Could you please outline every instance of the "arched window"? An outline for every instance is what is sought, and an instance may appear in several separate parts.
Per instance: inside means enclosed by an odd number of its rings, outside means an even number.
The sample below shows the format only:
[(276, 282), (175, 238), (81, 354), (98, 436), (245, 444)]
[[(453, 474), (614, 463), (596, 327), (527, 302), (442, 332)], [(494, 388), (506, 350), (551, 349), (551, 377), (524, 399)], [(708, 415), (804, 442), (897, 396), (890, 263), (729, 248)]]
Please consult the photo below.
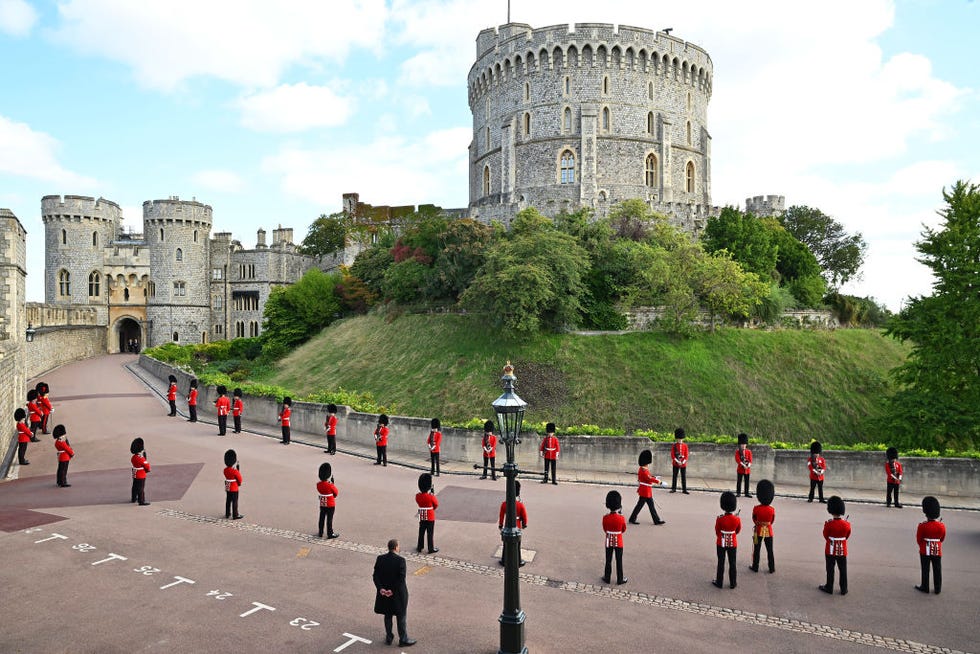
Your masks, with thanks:
[(92, 236), (92, 243), (93, 247), (98, 247), (98, 232), (93, 231)]
[(647, 119), (647, 133), (651, 135), (655, 135), (655, 123), (654, 116), (653, 112), (648, 112)]
[(128, 301), (130, 298), (130, 292), (128, 288), (124, 288), (124, 301)]
[(560, 159), (560, 184), (575, 184), (575, 156), (569, 149), (562, 152)]
[(174, 331), (172, 335), (172, 339), (174, 342), (178, 342), (179, 340), (179, 333), (176, 331)]
[(89, 274), (88, 285), (88, 293), (89, 297), (99, 297), (100, 295), (101, 276), (96, 270)]
[(531, 115), (528, 111), (524, 115), (524, 121), (523, 119), (524, 127), (524, 136), (529, 137), (531, 136)]
[(198, 240), (198, 230), (194, 230), (193, 233), (193, 241), (196, 243)]
[(687, 94), (687, 111), (690, 112), (692, 108), (692, 95), (689, 91)]
[(524, 100), (529, 102), (530, 98), (530, 86), (529, 82), (526, 82), (524, 88)]
[(256, 321), (250, 321), (249, 326), (249, 336), (254, 337), (259, 335), (259, 323)]
[(688, 162), (686, 168), (686, 190), (689, 194), (695, 192), (695, 167), (693, 162)]
[(654, 97), (654, 86), (652, 81), (648, 83), (648, 99), (653, 101)]
[(686, 141), (688, 145), (692, 145), (692, 131), (691, 122), (687, 120), (686, 125)]
[(563, 131), (567, 133), (568, 132), (572, 131), (572, 113), (570, 107), (565, 107), (563, 114)]
[(235, 325), (235, 336), (240, 338), (245, 336), (245, 325), (244, 321), (237, 321)]
[(70, 273), (66, 270), (61, 270), (59, 273), (59, 295), (63, 297), (67, 297), (71, 295), (70, 286)]
[(602, 92), (605, 96), (609, 94), (609, 78), (608, 76), (604, 76), (602, 84)]
[(564, 95), (568, 95), (570, 92), (570, 77), (565, 75), (563, 89)]
[(649, 187), (654, 187), (658, 186), (658, 171), (657, 158), (655, 154), (650, 154), (646, 157), (645, 164), (645, 184)]
[(483, 195), (486, 196), (490, 195), (490, 170), (489, 166), (485, 166), (483, 172)]
[(608, 107), (604, 107), (602, 111), (602, 130), (608, 132), (610, 129), (611, 120), (610, 119), (610, 111)]
[(67, 242), (67, 232), (64, 228), (61, 231), (61, 241), (63, 245), (68, 243)]
[(160, 228), (159, 232), (159, 236), (161, 243), (164, 239), (164, 229), (162, 228)]
[(183, 261), (183, 253), (181, 248), (177, 248), (175, 253), (175, 257), (176, 261), (180, 262)]

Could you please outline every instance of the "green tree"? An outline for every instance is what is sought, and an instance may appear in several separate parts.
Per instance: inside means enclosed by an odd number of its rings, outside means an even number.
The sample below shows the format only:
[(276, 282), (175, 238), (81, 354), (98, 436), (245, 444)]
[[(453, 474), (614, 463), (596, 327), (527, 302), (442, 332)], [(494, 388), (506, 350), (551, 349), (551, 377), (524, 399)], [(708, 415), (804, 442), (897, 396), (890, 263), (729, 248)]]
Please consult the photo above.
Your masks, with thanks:
[(867, 248), (867, 244), (860, 232), (849, 234), (842, 224), (818, 209), (805, 206), (792, 206), (779, 219), (780, 223), (798, 240), (804, 244), (815, 256), (830, 287), (837, 288), (857, 275), (863, 263)]
[(383, 288), (385, 297), (401, 304), (410, 304), (424, 301), (423, 290), (427, 284), (431, 269), (426, 265), (413, 258), (409, 258), (394, 264), (385, 271), (383, 282)]
[(388, 234), (382, 236), (376, 244), (358, 253), (350, 268), (350, 274), (363, 282), (374, 296), (379, 297), (383, 294), (383, 284), (385, 272), (395, 262), (391, 250), (395, 240), (392, 235)]
[(888, 322), (886, 333), (913, 345), (907, 361), (892, 372), (900, 387), (888, 402), (886, 427), (901, 445), (965, 449), (980, 446), (980, 186), (960, 181), (943, 194), (946, 206), (941, 212), (941, 229), (925, 228), (916, 247), (921, 256), (918, 260), (933, 271), (933, 295), (911, 299), (901, 311)]
[(313, 256), (321, 256), (328, 255), (343, 249), (346, 245), (348, 234), (352, 227), (352, 222), (347, 212), (339, 212), (329, 215), (320, 215), (310, 226), (306, 236), (298, 248), (301, 253)]
[(428, 294), (435, 299), (446, 298), (456, 302), (470, 284), (485, 259), (485, 255), (493, 234), (490, 227), (470, 219), (449, 221), (444, 231), (439, 237), (439, 247), (429, 280)]
[(712, 217), (707, 222), (702, 239), (703, 248), (709, 252), (716, 252), (724, 249), (730, 253), (733, 259), (739, 263), (744, 270), (755, 273), (762, 279), (769, 279), (776, 266), (779, 246), (774, 242), (772, 232), (762, 221), (751, 214), (746, 214), (733, 207), (724, 207), (718, 217)]
[(748, 318), (754, 308), (768, 293), (768, 286), (759, 280), (756, 274), (743, 271), (740, 266), (725, 251), (699, 257), (696, 275), (696, 293), (701, 303), (709, 311), (711, 331), (715, 330), (715, 318), (720, 316), (738, 318)]
[(341, 279), (339, 274), (327, 274), (317, 269), (311, 269), (296, 283), (286, 287), (273, 288), (266, 303), (263, 318), (263, 354), (271, 358), (279, 358), (292, 348), (307, 340), (335, 320), (340, 311), (340, 302), (333, 291)]

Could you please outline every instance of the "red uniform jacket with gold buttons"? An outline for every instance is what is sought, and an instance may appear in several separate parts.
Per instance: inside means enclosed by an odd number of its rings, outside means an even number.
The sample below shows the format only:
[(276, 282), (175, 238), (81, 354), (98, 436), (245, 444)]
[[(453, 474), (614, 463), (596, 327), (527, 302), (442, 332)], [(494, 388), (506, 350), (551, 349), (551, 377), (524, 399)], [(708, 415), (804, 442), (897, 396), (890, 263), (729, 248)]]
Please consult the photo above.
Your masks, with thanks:
[(772, 506), (759, 504), (753, 508), (752, 514), (752, 518), (754, 525), (754, 535), (761, 538), (774, 536), (772, 525), (775, 519), (775, 511)]
[(623, 548), (623, 535), (627, 529), (626, 518), (620, 513), (616, 512), (612, 512), (605, 515), (602, 520), (602, 524), (605, 535), (605, 546)]
[(847, 556), (847, 540), (851, 534), (851, 526), (849, 522), (842, 518), (835, 518), (826, 521), (823, 530), (823, 535), (826, 541), (825, 548), (825, 555), (832, 556)]
[(233, 406), (232, 410), (233, 416), (241, 416), (243, 412), (243, 402), (240, 398), (236, 397), (233, 402)]
[(747, 447), (743, 450), (737, 448), (735, 452), (735, 460), (737, 464), (737, 474), (746, 475), (750, 475), (750, 468), (752, 461), (752, 453)]
[(239, 490), (239, 486), (243, 483), (242, 476), (239, 470), (234, 467), (226, 467), (223, 472), (225, 480), (225, 490), (231, 492), (236, 492)]
[(231, 406), (231, 402), (229, 398), (225, 396), (219, 396), (215, 402), (218, 417), (219, 416), (228, 416)]
[(659, 485), (662, 483), (660, 479), (653, 475), (646, 466), (641, 466), (638, 471), (638, 487), (637, 491), (639, 496), (645, 498), (652, 498), (652, 489), (653, 485)]
[(328, 480), (317, 482), (316, 486), (320, 501), (320, 506), (330, 507), (334, 507), (336, 498), (339, 494), (337, 487), (331, 482)]
[(433, 493), (425, 492), (418, 492), (415, 497), (418, 507), (419, 521), (430, 521), (434, 522), (436, 519), (436, 509), (438, 506), (438, 501), (436, 497)]
[(716, 545), (723, 547), (737, 547), (737, 535), (740, 531), (741, 527), (741, 521), (739, 516), (730, 513), (726, 513), (717, 517), (715, 526), (716, 540)]
[(383, 447), (387, 446), (389, 431), (388, 426), (381, 425), (376, 428), (375, 432), (376, 446)]
[(336, 415), (330, 414), (325, 423), (326, 431), (326, 435), (331, 436), (336, 436), (337, 421), (338, 422)]
[(427, 444), (431, 453), (440, 453), (442, 436), (441, 431), (431, 431), (427, 439)]
[(17, 425), (18, 443), (23, 443), (30, 442), (32, 437), (32, 433), (30, 429), (26, 424), (22, 422), (18, 422)]
[(946, 535), (946, 525), (938, 520), (928, 520), (918, 524), (916, 535), (916, 539), (919, 546), (920, 555), (938, 556), (942, 556), (942, 544)]
[(55, 440), (55, 447), (58, 453), (58, 462), (64, 462), (69, 461), (74, 455), (73, 450), (66, 440), (60, 438)]
[(140, 454), (134, 454), (131, 459), (131, 463), (133, 470), (133, 479), (145, 479), (148, 472), (150, 471), (151, 467), (145, 457)]

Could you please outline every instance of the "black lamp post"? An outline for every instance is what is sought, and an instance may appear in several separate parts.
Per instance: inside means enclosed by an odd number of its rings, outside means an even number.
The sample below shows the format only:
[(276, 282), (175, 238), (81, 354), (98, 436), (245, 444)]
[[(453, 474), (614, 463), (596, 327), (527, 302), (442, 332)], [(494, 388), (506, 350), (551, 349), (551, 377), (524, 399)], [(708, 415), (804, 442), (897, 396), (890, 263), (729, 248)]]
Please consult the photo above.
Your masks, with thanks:
[(29, 322), (27, 329), (25, 334), (26, 342), (32, 342), (37, 331), (32, 325), (33, 324)]
[(515, 446), (520, 442), (519, 438), (524, 415), (527, 404), (514, 391), (515, 376), (513, 366), (508, 362), (501, 377), (505, 392), (492, 403), (496, 417), (498, 429), (506, 448), (506, 462), (502, 470), (506, 480), (506, 518), (502, 533), (504, 568), (504, 597), (503, 610), (499, 618), (500, 626), (500, 647), (497, 654), (527, 654), (525, 643), (524, 625), (526, 616), (520, 605), (519, 572), (521, 553), (520, 549), (521, 531), (516, 524), (516, 478), (519, 471), (515, 460)]

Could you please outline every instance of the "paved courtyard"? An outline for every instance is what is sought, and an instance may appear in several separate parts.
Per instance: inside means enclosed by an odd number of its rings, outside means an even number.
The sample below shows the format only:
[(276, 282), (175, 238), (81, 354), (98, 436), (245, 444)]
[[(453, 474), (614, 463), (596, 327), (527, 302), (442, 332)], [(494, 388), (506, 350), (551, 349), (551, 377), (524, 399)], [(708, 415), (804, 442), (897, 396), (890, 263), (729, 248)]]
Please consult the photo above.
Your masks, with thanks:
[[(409, 628), (418, 652), (491, 653), (497, 650), (503, 579), (495, 554), (500, 542), (495, 522), (505, 485), (464, 474), (444, 474), (435, 481), (440, 503), (435, 535), (438, 555), (415, 554), (417, 527), (414, 498), (418, 470), (393, 463), (383, 469), (362, 456), (341, 453), (333, 457), (299, 442), (284, 448), (273, 432), (218, 436), (215, 425), (168, 417), (164, 400), (127, 368), (136, 357), (117, 355), (71, 364), (46, 375), (55, 407), (53, 424), (64, 423), (76, 453), (69, 470), (70, 489), (55, 486), (56, 458), (50, 435), (28, 449), (31, 466), (11, 468), (12, 479), (0, 483), (0, 596), (4, 610), (1, 652), (334, 652), (399, 651), (385, 645), (381, 617), (373, 614), (372, 563), (390, 537), (400, 538), (409, 567)], [(944, 588), (940, 596), (916, 593), (919, 566), (913, 531), (923, 515), (916, 505), (899, 510), (851, 502), (850, 594), (828, 596), (816, 590), (824, 575), (821, 529), (827, 514), (824, 505), (776, 496), (776, 574), (750, 573), (751, 539), (746, 533), (753, 501), (743, 501), (737, 589), (717, 590), (710, 584), (715, 564), (713, 525), (718, 512), (718, 493), (654, 494), (666, 525), (653, 527), (648, 514), (627, 531), (624, 561), (629, 584), (611, 587), (601, 583), (603, 549), (600, 523), (607, 486), (583, 483), (539, 484), (527, 480), (523, 495), (530, 517), (523, 544), (535, 557), (522, 571), (522, 603), (527, 615), (527, 646), (532, 653), (613, 650), (623, 652), (752, 652), (980, 651), (980, 511), (945, 510)], [(330, 460), (340, 492), (335, 522), (340, 539), (317, 539), (316, 469)], [(153, 470), (147, 481), (147, 508), (130, 504), (129, 442), (143, 436)], [(223, 451), (236, 448), (243, 476), (239, 521), (224, 520)], [(621, 488), (627, 511), (633, 506), (635, 491)]]

